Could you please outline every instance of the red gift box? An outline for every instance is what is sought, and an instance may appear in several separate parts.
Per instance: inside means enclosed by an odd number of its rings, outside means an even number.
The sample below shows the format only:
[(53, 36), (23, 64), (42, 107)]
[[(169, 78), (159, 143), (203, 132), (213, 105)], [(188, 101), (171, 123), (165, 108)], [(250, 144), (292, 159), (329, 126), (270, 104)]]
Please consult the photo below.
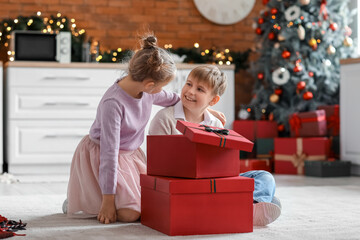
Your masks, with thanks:
[(158, 177), (141, 174), (140, 178), (141, 190), (141, 223), (149, 227), (169, 235), (187, 235), (230, 233), (253, 232), (253, 201), (254, 179), (243, 177), (236, 177), (209, 179), (186, 179), (162, 177)]
[(325, 110), (327, 123), (328, 135), (331, 136), (337, 136), (339, 135), (340, 123), (339, 109), (339, 105), (324, 105), (317, 108), (320, 110)]
[(235, 132), (229, 129), (229, 135), (224, 135), (220, 133), (208, 132), (204, 130), (206, 128), (196, 124), (180, 121), (178, 121), (177, 128), (186, 136), (180, 135), (156, 135), (147, 137), (147, 174), (152, 175), (167, 176), (189, 178), (200, 178), (223, 177), (237, 176), (239, 167), (239, 150), (252, 151), (253, 143)]
[(275, 165), (274, 169), (275, 173), (286, 174), (304, 174), (304, 160), (313, 161), (326, 160), (329, 154), (329, 142), (328, 138), (322, 138), (275, 138), (274, 145), (274, 161)]
[(325, 111), (323, 110), (316, 110), (316, 111), (297, 113), (292, 114), (289, 118), (291, 137), (319, 137), (326, 136), (327, 134), (327, 125)]
[(240, 162), (240, 173), (243, 173), (248, 171), (259, 170), (264, 170), (270, 172), (271, 172), (271, 163), (269, 159), (241, 159)]
[(253, 141), (258, 138), (273, 138), (278, 137), (277, 123), (274, 121), (264, 121), (266, 120), (261, 121), (249, 120), (237, 120), (233, 122), (233, 130), (250, 140)]

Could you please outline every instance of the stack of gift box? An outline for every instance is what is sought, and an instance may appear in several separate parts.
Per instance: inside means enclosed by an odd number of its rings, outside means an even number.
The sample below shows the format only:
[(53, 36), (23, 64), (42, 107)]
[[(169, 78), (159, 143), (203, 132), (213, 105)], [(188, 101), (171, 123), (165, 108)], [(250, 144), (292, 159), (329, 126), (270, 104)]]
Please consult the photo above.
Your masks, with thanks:
[[(339, 105), (331, 105), (329, 106), (319, 106), (317, 110), (308, 112), (299, 113), (295, 113), (289, 116), (290, 137), (284, 138), (279, 138), (275, 136), (275, 132), (272, 133), (273, 139), (261, 139), (265, 136), (270, 137), (270, 132), (275, 131), (276, 127), (276, 123), (269, 121), (234, 121), (234, 130), (247, 137), (250, 133), (255, 137), (249, 139), (255, 139), (255, 151), (250, 156), (257, 156), (257, 160), (241, 159), (249, 156), (244, 155), (240, 156), (240, 163), (244, 160), (258, 162), (265, 153), (271, 156), (273, 167), (273, 172), (281, 174), (304, 174), (308, 176), (330, 177), (335, 176), (350, 176), (350, 162), (342, 161), (338, 161), (339, 155)], [(251, 169), (244, 168), (243, 170), (267, 170), (262, 167), (256, 166)], [(253, 126), (250, 126), (248, 122), (252, 122)]]
[(248, 120), (238, 120), (233, 122), (233, 130), (242, 135), (250, 140), (256, 142), (252, 152), (248, 152), (240, 151), (240, 173), (241, 173), (253, 170), (263, 170), (271, 172), (273, 171), (274, 161), (273, 162), (274, 148), (274, 138), (278, 137), (277, 123), (274, 121), (270, 121), (262, 120), (258, 121)]
[(252, 151), (253, 143), (244, 137), (231, 130), (211, 127), (182, 121), (178, 121), (176, 127), (184, 135), (153, 135), (147, 137), (147, 174), (141, 174), (140, 178), (141, 190), (141, 223), (154, 229), (169, 235), (184, 235), (230, 233), (253, 232), (253, 201), (254, 179), (238, 176), (239, 163), (238, 159), (239, 150)]

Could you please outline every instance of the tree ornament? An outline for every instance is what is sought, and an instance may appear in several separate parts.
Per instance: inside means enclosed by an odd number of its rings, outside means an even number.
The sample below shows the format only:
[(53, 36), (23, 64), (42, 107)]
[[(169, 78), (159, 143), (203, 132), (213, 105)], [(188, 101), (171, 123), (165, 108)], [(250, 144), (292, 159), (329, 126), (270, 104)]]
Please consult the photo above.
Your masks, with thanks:
[(305, 38), (305, 30), (303, 26), (301, 25), (299, 25), (297, 30), (298, 36), (300, 40), (304, 40)]
[(259, 73), (258, 72), (257, 77), (259, 80), (263, 80), (264, 78), (264, 74), (263, 73)]
[(330, 55), (332, 55), (336, 53), (336, 50), (334, 46), (330, 45), (329, 45), (327, 49), (327, 53)]
[(308, 43), (309, 45), (310, 46), (311, 46), (313, 50), (316, 50), (317, 48), (317, 42), (315, 38), (311, 38)]
[(303, 68), (300, 64), (296, 64), (296, 65), (293, 70), (295, 73), (301, 72), (303, 69)]
[(272, 8), (270, 11), (270, 12), (272, 15), (276, 15), (278, 12), (279, 11), (275, 8)]
[(344, 27), (345, 31), (345, 36), (350, 36), (352, 33), (352, 29), (348, 26), (346, 26)]
[(338, 24), (334, 22), (330, 24), (329, 27), (332, 31), (336, 31), (338, 28)]
[(258, 24), (263, 24), (264, 22), (264, 18), (259, 18), (258, 20)]
[(349, 47), (353, 45), (353, 41), (352, 38), (351, 38), (347, 36), (345, 36), (343, 43), (345, 46)]
[(279, 124), (277, 128), (279, 132), (281, 132), (285, 130), (285, 128), (283, 124), (280, 124), (280, 126)]
[(289, 51), (285, 50), (282, 52), (282, 56), (285, 60), (286, 59), (290, 58), (291, 54)]
[(314, 73), (310, 71), (309, 73), (308, 71), (308, 75), (311, 77), (315, 76), (314, 75)]
[(269, 1), (270, 0), (262, 0), (263, 5), (267, 5)]
[(310, 0), (300, 0), (300, 4), (303, 5), (308, 5), (310, 2)]
[(306, 82), (305, 81), (301, 81), (299, 82), (298, 82), (297, 86), (297, 90), (301, 91), (305, 89), (306, 85)]
[(271, 112), (268, 117), (268, 119), (269, 121), (273, 121), (274, 119), (274, 114)]
[(238, 116), (240, 120), (241, 119), (245, 120), (249, 118), (250, 114), (247, 110), (243, 109), (242, 109), (238, 112)]
[(268, 39), (270, 40), (274, 40), (275, 38), (275, 34), (272, 32), (271, 31), (268, 35)]
[(278, 40), (281, 41), (285, 41), (286, 40), (284, 36), (280, 34), (278, 34)]
[(278, 42), (277, 41), (274, 45), (274, 48), (278, 49), (280, 47), (280, 43)]
[(280, 85), (286, 84), (289, 81), (290, 77), (290, 73), (286, 68), (280, 67), (279, 68), (275, 70), (272, 74), (272, 80), (275, 84)]
[(286, 9), (284, 15), (285, 13), (285, 19), (288, 21), (293, 21), (299, 18), (301, 14), (301, 10), (300, 7), (299, 7), (295, 5), (292, 6)]
[(325, 59), (324, 58), (323, 63), (326, 67), (330, 67), (332, 64), (330, 60), (329, 59)]
[(269, 100), (273, 103), (277, 103), (279, 100), (279, 96), (278, 95), (274, 93), (275, 94), (271, 94), (269, 98)]
[(278, 89), (275, 89), (274, 93), (278, 95), (281, 95), (283, 92), (284, 91), (280, 88), (276, 88)]
[(306, 100), (311, 100), (313, 97), (313, 93), (309, 91), (305, 92), (303, 95), (303, 99)]
[(260, 27), (258, 27), (259, 28), (256, 28), (255, 32), (257, 33), (255, 34), (261, 35), (262, 33), (262, 31)]

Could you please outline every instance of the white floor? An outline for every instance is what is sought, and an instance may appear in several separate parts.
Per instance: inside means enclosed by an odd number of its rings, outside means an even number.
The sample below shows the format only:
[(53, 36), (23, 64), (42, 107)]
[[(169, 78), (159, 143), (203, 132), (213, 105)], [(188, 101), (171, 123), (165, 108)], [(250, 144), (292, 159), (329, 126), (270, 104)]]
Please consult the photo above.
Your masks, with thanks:
[[(278, 220), (266, 227), (254, 227), (253, 233), (208, 235), (202, 236), (183, 236), (171, 237), (171, 239), (210, 239), (214, 240), (235, 239), (269, 240), (267, 239), (286, 240), (292, 239), (351, 240), (360, 239), (360, 204), (360, 177), (330, 178), (319, 178), (290, 175), (275, 175), (277, 186), (277, 196), (281, 199), (283, 208), (282, 214)], [(27, 237), (15, 237), (11, 239), (33, 239), (115, 239), (170, 239), (166, 235), (144, 226), (138, 222), (129, 224), (119, 223), (104, 226), (93, 219), (68, 219), (61, 211), (61, 205), (66, 196), (67, 176), (53, 176), (15, 176), (20, 181), (12, 184), (0, 183), (0, 214), (14, 220), (21, 219), (28, 224), (27, 230), (19, 233), (26, 233)]]

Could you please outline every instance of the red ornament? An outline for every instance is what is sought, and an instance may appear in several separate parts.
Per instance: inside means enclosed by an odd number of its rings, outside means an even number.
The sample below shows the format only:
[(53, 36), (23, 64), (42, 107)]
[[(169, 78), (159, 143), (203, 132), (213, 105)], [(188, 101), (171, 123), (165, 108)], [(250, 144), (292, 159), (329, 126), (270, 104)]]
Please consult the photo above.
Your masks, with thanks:
[(270, 11), (270, 12), (272, 15), (276, 15), (278, 12), (279, 11), (275, 8), (272, 8)]
[(263, 5), (267, 5), (269, 1), (270, 0), (262, 0)]
[(286, 59), (290, 58), (291, 54), (289, 51), (285, 50), (282, 52), (282, 56), (285, 60)]
[(274, 93), (278, 95), (281, 95), (283, 92), (284, 91), (280, 88), (276, 88), (278, 89), (275, 89)]
[(331, 23), (329, 27), (332, 31), (336, 31), (338, 28), (338, 27), (337, 23)]
[(258, 24), (263, 24), (264, 23), (264, 19), (263, 18), (259, 18), (258, 20)]
[(345, 26), (345, 36), (350, 36), (352, 34), (352, 30), (349, 26)]
[(259, 80), (265, 79), (264, 78), (264, 74), (262, 73), (258, 73), (257, 76)]
[(293, 71), (297, 73), (297, 72), (301, 72), (303, 69), (301, 65), (299, 64), (298, 64), (294, 67)]
[(303, 99), (306, 100), (311, 100), (313, 97), (313, 93), (308, 91), (303, 94)]
[(257, 27), (259, 28), (256, 28), (255, 32), (257, 33), (255, 34), (261, 35), (262, 33), (262, 32), (261, 28)]
[(271, 31), (268, 35), (268, 39), (270, 40), (274, 40), (275, 38), (275, 34), (272, 32)]
[(279, 124), (281, 125), (278, 125), (277, 129), (278, 127), (278, 131), (282, 132), (282, 130), (283, 132), (285, 128), (283, 124)]
[(267, 11), (266, 12), (265, 10), (264, 15), (266, 18), (269, 14), (269, 12)]
[(302, 81), (300, 81), (299, 83), (298, 81), (297, 88), (300, 92), (301, 91), (304, 90), (306, 86), (306, 82)]
[(314, 73), (310, 71), (308, 74), (311, 78), (312, 77), (314, 76)]

